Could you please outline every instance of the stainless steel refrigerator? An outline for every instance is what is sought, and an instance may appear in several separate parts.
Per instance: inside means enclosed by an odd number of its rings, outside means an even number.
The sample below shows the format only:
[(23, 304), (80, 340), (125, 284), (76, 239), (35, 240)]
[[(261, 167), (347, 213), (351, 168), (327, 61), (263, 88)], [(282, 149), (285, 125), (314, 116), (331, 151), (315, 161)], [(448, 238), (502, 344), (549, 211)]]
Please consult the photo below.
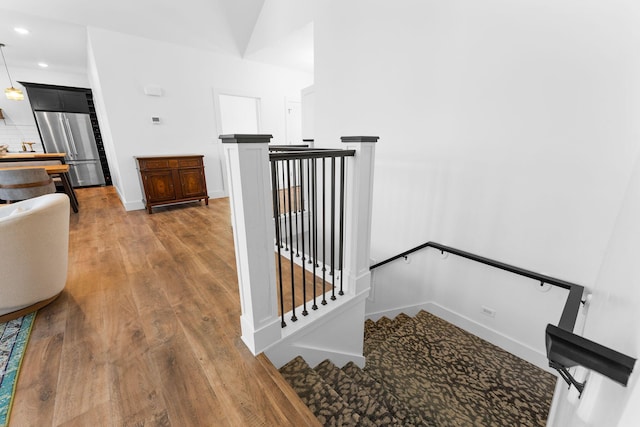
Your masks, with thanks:
[(67, 154), (65, 161), (70, 166), (69, 173), (73, 187), (105, 185), (105, 181), (90, 120), (89, 114), (45, 111), (36, 111), (35, 115), (46, 152), (63, 152)]

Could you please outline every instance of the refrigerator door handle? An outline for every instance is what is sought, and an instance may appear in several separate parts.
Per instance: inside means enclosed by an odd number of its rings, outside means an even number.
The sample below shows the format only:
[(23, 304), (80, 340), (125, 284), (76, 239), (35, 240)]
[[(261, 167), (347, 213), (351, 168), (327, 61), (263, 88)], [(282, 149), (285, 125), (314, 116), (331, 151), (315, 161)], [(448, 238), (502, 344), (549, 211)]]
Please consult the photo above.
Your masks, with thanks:
[(78, 150), (76, 146), (72, 131), (70, 126), (68, 118), (65, 113), (64, 117), (65, 131), (65, 132), (67, 136), (67, 140), (71, 143), (71, 147), (73, 148), (73, 152), (77, 157), (78, 153)]
[(69, 158), (73, 158), (73, 154), (69, 141), (69, 137), (66, 122), (66, 118), (64, 114), (60, 113), (58, 117), (62, 131), (62, 133), (64, 136), (64, 148)]

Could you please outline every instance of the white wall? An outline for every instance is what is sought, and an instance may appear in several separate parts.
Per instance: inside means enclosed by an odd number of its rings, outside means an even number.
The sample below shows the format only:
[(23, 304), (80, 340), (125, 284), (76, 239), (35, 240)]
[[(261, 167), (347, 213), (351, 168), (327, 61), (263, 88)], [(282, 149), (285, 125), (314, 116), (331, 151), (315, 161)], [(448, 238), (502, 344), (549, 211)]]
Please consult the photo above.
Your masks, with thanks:
[[(134, 157), (141, 155), (193, 153), (205, 155), (205, 172), (210, 197), (219, 197), (225, 194), (218, 124), (214, 107), (214, 92), (260, 97), (261, 101), (261, 132), (274, 134), (274, 142), (284, 141), (285, 131), (284, 101), (286, 97), (300, 97), (300, 89), (312, 83), (312, 75), (243, 60), (231, 55), (224, 55), (89, 27), (90, 52), (94, 66), (92, 88), (102, 93), (103, 115), (108, 118), (109, 130), (105, 137), (106, 149), (119, 165), (119, 176), (114, 180), (126, 209), (142, 209), (142, 194)], [(148, 84), (163, 88), (163, 97), (146, 96), (143, 90)], [(151, 116), (159, 116), (163, 122), (158, 125), (151, 124)]]
[[(633, 174), (597, 279), (584, 333), (585, 337), (636, 358), (640, 353), (640, 289), (640, 262), (630, 260), (640, 252), (640, 194), (640, 158), (638, 158)], [(640, 374), (637, 363), (627, 388), (603, 377), (596, 373), (589, 374), (584, 393), (579, 400), (563, 386), (557, 398), (559, 410), (552, 425), (561, 427), (588, 426), (636, 426), (640, 424), (640, 410), (638, 398)]]
[(114, 146), (109, 117), (104, 100), (104, 96), (100, 82), (100, 75), (93, 52), (93, 48), (87, 34), (87, 73), (94, 97), (94, 105), (100, 126), (101, 134), (106, 157), (109, 167), (112, 184), (117, 191), (121, 200), (125, 200), (121, 192), (122, 185), (121, 180), (120, 166), (116, 154), (116, 150)]
[[(375, 170), (372, 256), (378, 260), (430, 240), (594, 288), (640, 145), (640, 107), (639, 4), (631, 1), (561, 0), (524, 1), (500, 0), (412, 1), (388, 2), (383, 0), (340, 2), (334, 0), (316, 3), (315, 30), (315, 137), (319, 144), (338, 144), (340, 135), (379, 135)], [(557, 323), (566, 293), (557, 290), (541, 293), (536, 283), (450, 256), (443, 261), (436, 251), (413, 256), (409, 265), (401, 262), (376, 272), (375, 299), (366, 309), (370, 312), (431, 301), (543, 353), (545, 323)], [(607, 304), (607, 309), (629, 314), (623, 301)], [(495, 319), (480, 314), (482, 304), (497, 310)], [(637, 262), (630, 253), (618, 253), (623, 265)]]

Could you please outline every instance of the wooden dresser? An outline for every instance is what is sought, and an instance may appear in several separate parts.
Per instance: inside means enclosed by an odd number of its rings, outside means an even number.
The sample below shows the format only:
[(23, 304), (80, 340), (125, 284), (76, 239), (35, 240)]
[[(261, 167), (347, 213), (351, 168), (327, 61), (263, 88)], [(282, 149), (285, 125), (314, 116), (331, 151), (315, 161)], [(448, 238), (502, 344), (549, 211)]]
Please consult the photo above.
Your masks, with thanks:
[(149, 214), (152, 214), (152, 206), (164, 205), (189, 201), (204, 200), (208, 206), (208, 196), (204, 172), (203, 155), (168, 155), (164, 156), (136, 156), (142, 185), (144, 192), (144, 202)]

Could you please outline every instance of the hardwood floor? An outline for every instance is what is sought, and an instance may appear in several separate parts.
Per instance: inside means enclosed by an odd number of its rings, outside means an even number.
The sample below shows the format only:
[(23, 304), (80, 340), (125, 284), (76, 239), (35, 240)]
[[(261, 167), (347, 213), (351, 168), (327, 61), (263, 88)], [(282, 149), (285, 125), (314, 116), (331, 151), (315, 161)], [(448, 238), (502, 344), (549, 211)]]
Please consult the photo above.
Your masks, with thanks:
[(145, 210), (125, 212), (112, 187), (77, 189), (81, 212), (71, 215), (69, 274), (65, 290), (55, 302), (39, 311), (22, 365), (9, 426), (252, 426), (321, 425), (264, 356), (254, 357), (240, 339), (240, 309), (228, 199), (211, 200), (208, 207), (197, 203), (155, 209), (151, 216)]

